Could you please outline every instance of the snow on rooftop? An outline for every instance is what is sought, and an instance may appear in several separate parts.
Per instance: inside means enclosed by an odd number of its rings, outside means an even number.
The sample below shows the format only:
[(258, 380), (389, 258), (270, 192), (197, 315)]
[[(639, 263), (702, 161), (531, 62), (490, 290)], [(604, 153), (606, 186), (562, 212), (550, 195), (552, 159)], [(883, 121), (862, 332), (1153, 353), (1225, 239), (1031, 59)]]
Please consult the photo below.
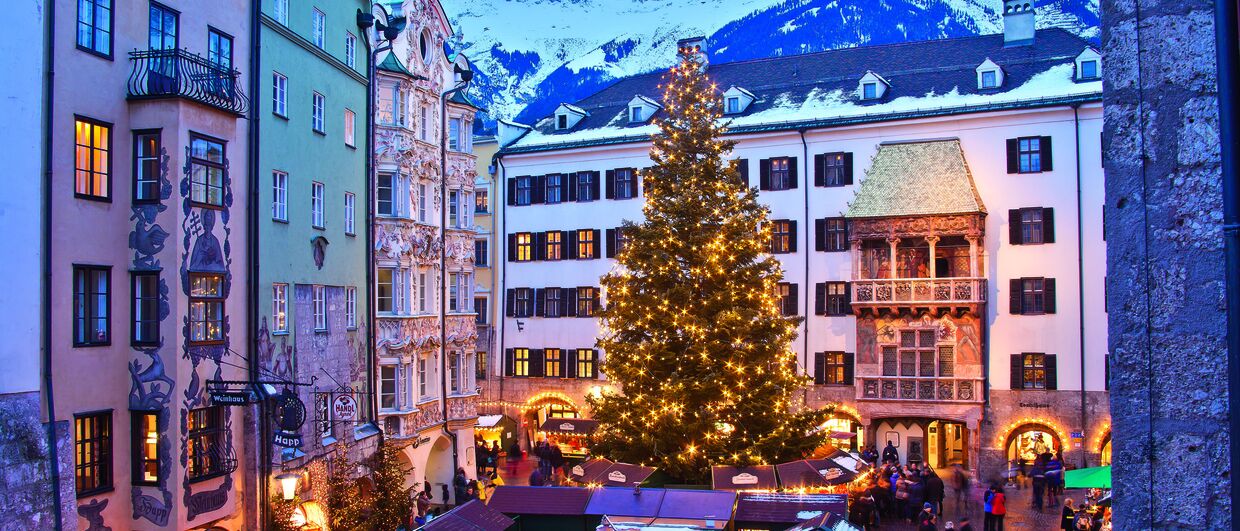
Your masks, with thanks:
[[(1064, 97), (1098, 95), (1102, 92), (1102, 80), (1078, 83), (1073, 80), (1074, 64), (1059, 64), (1035, 75), (1023, 84), (1002, 92), (981, 94), (961, 94), (958, 87), (947, 93), (929, 93), (918, 96), (902, 96), (881, 103), (859, 104), (852, 91), (813, 89), (798, 103), (791, 92), (780, 93), (768, 109), (729, 119), (733, 128), (745, 128), (836, 119), (859, 118), (869, 116), (878, 118), (884, 115), (947, 110), (999, 104), (1012, 104)], [(532, 131), (514, 145), (520, 148), (585, 143), (623, 138), (636, 140), (657, 133), (657, 125), (651, 124), (635, 127), (625, 127), (627, 121), (622, 111), (607, 126), (562, 133), (550, 133), (537, 130)]]

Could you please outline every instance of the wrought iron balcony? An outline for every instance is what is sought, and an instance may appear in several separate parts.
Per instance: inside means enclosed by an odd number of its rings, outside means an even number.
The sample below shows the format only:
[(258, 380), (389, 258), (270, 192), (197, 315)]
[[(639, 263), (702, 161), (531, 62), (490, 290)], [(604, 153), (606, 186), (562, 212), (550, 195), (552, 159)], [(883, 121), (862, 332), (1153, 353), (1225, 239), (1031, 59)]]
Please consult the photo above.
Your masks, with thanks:
[(956, 402), (973, 403), (983, 401), (982, 388), (984, 381), (980, 378), (926, 377), (857, 377), (860, 381), (860, 399), (870, 399), (931, 402)]
[(919, 305), (974, 304), (985, 302), (986, 294), (986, 278), (906, 278), (904, 279), (859, 279), (851, 281), (852, 304), (897, 305)]
[(181, 49), (136, 51), (131, 52), (132, 69), (128, 84), (128, 98), (133, 100), (178, 97), (202, 103), (239, 116), (245, 115), (249, 101), (241, 90), (239, 71), (222, 67), (204, 58)]

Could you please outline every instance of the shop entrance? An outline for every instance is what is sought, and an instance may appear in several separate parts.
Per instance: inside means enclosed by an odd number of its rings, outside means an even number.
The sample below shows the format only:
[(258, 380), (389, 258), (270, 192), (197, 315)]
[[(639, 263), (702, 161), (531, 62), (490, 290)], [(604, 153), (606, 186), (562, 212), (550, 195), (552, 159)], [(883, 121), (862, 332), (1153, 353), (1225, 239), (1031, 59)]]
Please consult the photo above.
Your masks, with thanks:
[(1019, 461), (1032, 462), (1039, 456), (1047, 453), (1062, 457), (1062, 442), (1054, 430), (1047, 426), (1040, 424), (1026, 424), (1012, 431), (1008, 438), (1005, 450), (1005, 456), (1008, 461)]
[(927, 456), (929, 465), (937, 470), (958, 464), (967, 468), (968, 464), (968, 431), (962, 423), (946, 421), (935, 421), (930, 423), (927, 432)]
[(891, 418), (873, 421), (874, 430), (872, 439), (876, 450), (881, 456), (888, 442), (895, 448), (901, 464), (915, 463), (928, 465), (936, 469), (947, 468), (958, 464), (965, 468), (971, 468), (970, 437), (970, 431), (964, 423), (952, 420), (929, 418)]

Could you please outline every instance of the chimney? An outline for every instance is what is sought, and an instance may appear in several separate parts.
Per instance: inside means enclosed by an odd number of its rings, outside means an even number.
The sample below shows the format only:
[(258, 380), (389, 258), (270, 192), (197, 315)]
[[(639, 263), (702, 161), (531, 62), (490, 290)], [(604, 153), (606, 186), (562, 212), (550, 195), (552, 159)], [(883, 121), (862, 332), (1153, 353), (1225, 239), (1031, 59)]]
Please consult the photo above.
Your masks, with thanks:
[(681, 39), (677, 42), (678, 50), (677, 57), (680, 59), (691, 57), (705, 68), (708, 61), (706, 41), (704, 36), (699, 36)]
[(1020, 46), (1033, 44), (1035, 33), (1035, 0), (1005, 0), (1003, 16), (1004, 36), (1004, 46)]

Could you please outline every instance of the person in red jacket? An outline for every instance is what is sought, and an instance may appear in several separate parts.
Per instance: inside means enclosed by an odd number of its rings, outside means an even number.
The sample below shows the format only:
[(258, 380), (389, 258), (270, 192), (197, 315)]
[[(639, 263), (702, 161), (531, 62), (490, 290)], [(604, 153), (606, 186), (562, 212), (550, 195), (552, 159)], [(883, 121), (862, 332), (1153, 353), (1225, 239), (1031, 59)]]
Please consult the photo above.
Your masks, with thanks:
[(987, 531), (1003, 531), (1006, 512), (1006, 498), (1002, 485), (996, 485), (993, 491), (990, 495), (991, 512), (992, 518), (987, 527)]

